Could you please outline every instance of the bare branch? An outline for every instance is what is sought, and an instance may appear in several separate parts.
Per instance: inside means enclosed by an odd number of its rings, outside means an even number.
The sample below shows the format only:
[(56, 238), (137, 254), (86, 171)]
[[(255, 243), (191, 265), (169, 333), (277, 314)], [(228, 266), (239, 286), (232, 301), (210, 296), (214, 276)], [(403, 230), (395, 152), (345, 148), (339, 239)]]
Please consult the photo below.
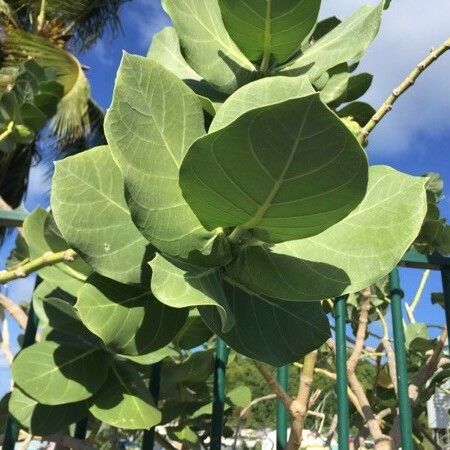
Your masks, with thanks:
[(2, 294), (0, 294), (0, 305), (12, 316), (22, 329), (25, 329), (27, 322), (28, 318), (25, 312), (16, 304), (13, 301)]
[(375, 127), (389, 111), (391, 111), (394, 104), (400, 96), (408, 90), (415, 82), (420, 75), (435, 61), (443, 54), (450, 49), (450, 37), (444, 43), (435, 50), (432, 51), (423, 61), (419, 63), (400, 85), (396, 89), (395, 88), (382, 105), (376, 112), (366, 125), (362, 129), (359, 139), (360, 143), (364, 143), (371, 132)]

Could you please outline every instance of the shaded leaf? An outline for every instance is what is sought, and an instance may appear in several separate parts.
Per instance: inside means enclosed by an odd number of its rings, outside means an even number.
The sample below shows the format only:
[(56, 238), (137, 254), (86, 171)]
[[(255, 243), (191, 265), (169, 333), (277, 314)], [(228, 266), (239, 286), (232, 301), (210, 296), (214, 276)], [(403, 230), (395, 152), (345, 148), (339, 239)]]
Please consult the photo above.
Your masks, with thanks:
[(174, 308), (177, 308), (213, 306), (217, 308), (222, 322), (222, 326), (224, 330), (228, 330), (233, 324), (233, 316), (230, 311), (222, 286), (222, 279), (220, 268), (207, 268), (195, 266), (180, 262), (175, 261), (157, 254), (150, 264), (152, 269), (151, 291), (160, 302)]
[(89, 410), (94, 417), (112, 426), (124, 429), (134, 429), (138, 430), (151, 428), (159, 423), (161, 419), (161, 413), (156, 409), (152, 398), (139, 373), (127, 364), (112, 364), (108, 377), (104, 385), (96, 394), (93, 399), (93, 403)]
[(376, 112), (374, 108), (370, 105), (366, 103), (362, 102), (353, 102), (346, 105), (336, 113), (341, 117), (350, 117), (354, 119), (361, 127), (365, 126)]
[(17, 386), (38, 402), (47, 405), (58, 405), (85, 400), (93, 395), (103, 385), (108, 372), (110, 355), (94, 347), (75, 345), (61, 345), (48, 341), (35, 344), (21, 351), (14, 361), (12, 368), (13, 379)]
[(235, 324), (229, 332), (225, 333), (220, 330), (220, 324), (217, 312), (212, 308), (202, 308), (200, 312), (207, 325), (221, 338), (236, 351), (248, 357), (262, 361), (275, 366), (281, 366), (298, 360), (306, 354), (317, 348), (330, 337), (330, 333), (328, 321), (320, 303), (309, 304), (298, 302), (288, 302), (254, 293), (236, 285), (225, 283), (225, 290), (231, 308), (236, 319)]
[(261, 61), (265, 53), (273, 58), (276, 63), (281, 63), (287, 59), (296, 51), (315, 25), (320, 6), (320, 0), (290, 0), (278, 1), (244, 0), (240, 1), (230, 0), (219, 0), (223, 21), (231, 37), (247, 57), (252, 61)]
[(226, 127), (199, 139), (192, 145), (180, 168), (180, 185), (185, 198), (206, 229), (237, 226), (251, 231), (255, 237), (266, 242), (277, 242), (315, 235), (341, 220), (360, 203), (365, 193), (367, 182), (367, 160), (363, 150), (354, 137), (345, 126), (319, 99), (316, 94), (250, 110)]
[(396, 266), (419, 232), (426, 210), (425, 179), (418, 177), (412, 177), (385, 166), (372, 166), (370, 170), (368, 190), (365, 198), (359, 206), (345, 219), (318, 235), (308, 239), (287, 242), (271, 246), (254, 246), (245, 248), (235, 263), (229, 267), (229, 274), (237, 281), (255, 291), (289, 300), (300, 301), (318, 300), (358, 291), (370, 285), (387, 274)]
[(189, 312), (189, 315), (185, 324), (174, 340), (174, 345), (181, 348), (181, 349), (188, 350), (195, 348), (203, 344), (211, 338), (213, 334), (203, 321), (198, 311), (194, 309)]
[(107, 347), (120, 354), (133, 356), (144, 355), (164, 347), (172, 340), (183, 325), (188, 315), (188, 310), (170, 308), (157, 301), (148, 290), (119, 283), (96, 274), (92, 274), (79, 292), (76, 308), (82, 321), (88, 329), (102, 340)]
[(17, 420), (24, 430), (35, 435), (50, 435), (64, 431), (70, 425), (86, 417), (88, 410), (88, 405), (86, 401), (81, 402), (50, 406), (41, 404), (34, 400), (19, 389), (17, 388), (13, 390), (9, 403), (9, 410), (12, 417)]

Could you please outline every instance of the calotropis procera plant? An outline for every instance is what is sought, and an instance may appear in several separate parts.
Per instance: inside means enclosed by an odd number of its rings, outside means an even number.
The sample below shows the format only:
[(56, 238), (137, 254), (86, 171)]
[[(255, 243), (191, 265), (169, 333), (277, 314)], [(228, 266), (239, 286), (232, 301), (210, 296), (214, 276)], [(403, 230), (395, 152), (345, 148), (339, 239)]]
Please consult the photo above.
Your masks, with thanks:
[(88, 411), (100, 421), (122, 428), (147, 429), (162, 420), (146, 388), (139, 366), (164, 359), (165, 383), (180, 384), (185, 378), (172, 355), (193, 316), (204, 340), (211, 336), (206, 327), (243, 355), (278, 366), (295, 361), (322, 344), (331, 335), (321, 300), (359, 291), (383, 277), (393, 269), (419, 233), (426, 213), (425, 178), (412, 177), (385, 166), (369, 166), (362, 144), (367, 136), (359, 132), (375, 111), (367, 104), (355, 101), (371, 86), (370, 74), (352, 75), (361, 57), (377, 33), (385, 4), (364, 7), (341, 23), (335, 17), (316, 23), (321, 0), (293, 0), (278, 2), (255, 0), (165, 0), (163, 4), (174, 25), (155, 35), (147, 58), (125, 54), (118, 72), (112, 104), (105, 119), (108, 144), (57, 163), (52, 190), (52, 216), (37, 210), (24, 226), (31, 254), (63, 250), (69, 246), (81, 257), (40, 271), (43, 282), (34, 295), (40, 315), (48, 326), (41, 341), (20, 353), (12, 366), (16, 389), (9, 407), (17, 418), (27, 402), (30, 413), (20, 422), (34, 432), (47, 433), (29, 419), (37, 407), (57, 412), (60, 427), (76, 420)]

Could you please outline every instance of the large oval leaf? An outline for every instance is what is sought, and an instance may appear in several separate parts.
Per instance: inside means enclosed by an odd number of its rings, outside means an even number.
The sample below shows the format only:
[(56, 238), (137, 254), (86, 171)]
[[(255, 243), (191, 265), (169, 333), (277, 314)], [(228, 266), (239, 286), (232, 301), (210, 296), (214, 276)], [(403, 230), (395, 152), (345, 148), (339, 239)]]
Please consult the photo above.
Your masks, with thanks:
[(299, 97), (306, 96), (315, 92), (307, 76), (290, 78), (277, 76), (279, 77), (270, 77), (261, 79), (246, 85), (239, 89), (227, 99), (218, 111), (211, 124), (208, 132), (211, 133), (225, 127), (249, 110)]
[(265, 246), (247, 247), (230, 267), (229, 272), (233, 278), (252, 289), (267, 295), (274, 295), (287, 300), (318, 300), (360, 290), (370, 285), (387, 274), (396, 266), (419, 232), (426, 212), (426, 196), (424, 186), (427, 178), (410, 176), (384, 166), (371, 167), (367, 194), (360, 206), (342, 221), (320, 234), (311, 238), (278, 244), (271, 247)]
[(125, 199), (123, 178), (119, 169), (114, 162), (108, 147), (103, 146), (57, 162), (52, 187), (52, 207), (56, 223), (69, 244), (99, 273), (125, 283), (134, 283), (145, 282), (149, 275), (147, 261), (151, 258), (152, 250), (148, 242), (141, 234), (133, 223)]
[(359, 59), (376, 36), (380, 25), (383, 8), (385, 1), (383, 0), (376, 6), (364, 5), (359, 9), (350, 17), (339, 24), (308, 48), (305, 51), (299, 58), (281, 68), (283, 74), (295, 76), (307, 72), (312, 81), (321, 75), (326, 71), (339, 64), (353, 61)]
[(54, 342), (47, 341), (32, 345), (19, 353), (14, 362), (12, 368), (13, 379), (17, 386), (38, 402), (47, 405), (60, 405), (84, 400), (92, 396), (103, 385), (108, 372), (110, 356), (105, 352), (94, 347), (75, 345), (60, 345)]
[(201, 259), (203, 263), (210, 256), (212, 262), (228, 258), (225, 239), (216, 239), (216, 234), (205, 231), (183, 198), (178, 183), (179, 168), (186, 152), (193, 141), (204, 134), (203, 113), (200, 103), (196, 96), (181, 80), (154, 61), (144, 58), (125, 54), (117, 76), (112, 105), (106, 117), (105, 130), (113, 156), (124, 176), (128, 202), (132, 218), (140, 231), (148, 240), (163, 252), (184, 259)]
[(222, 276), (219, 268), (207, 268), (189, 265), (181, 262), (174, 261), (157, 254), (151, 262), (152, 272), (151, 289), (156, 298), (161, 302), (174, 308), (178, 308), (212, 306), (216, 307), (222, 322), (222, 328), (227, 331), (232, 325), (234, 320), (222, 287)]
[(178, 33), (181, 45), (185, 52), (185, 56), (188, 63), (199, 75), (217, 88), (221, 92), (230, 93), (253, 79), (256, 73), (255, 68), (240, 50), (230, 36), (225, 28), (217, 0), (163, 0), (163, 7), (171, 18)]
[(188, 65), (181, 51), (179, 40), (176, 31), (173, 27), (166, 27), (162, 30), (154, 35), (148, 52), (147, 57), (154, 60), (163, 66), (182, 80), (198, 95), (204, 110), (208, 112), (213, 117), (225, 99), (225, 95), (217, 91), (210, 85)]
[(344, 218), (359, 204), (365, 194), (368, 168), (365, 153), (355, 138), (340, 120), (319, 100), (318, 93), (251, 110), (223, 129), (199, 139), (191, 147), (182, 164), (180, 171), (180, 184), (184, 197), (207, 229), (236, 226), (251, 230), (256, 237), (266, 242), (276, 242), (307, 237), (317, 234)]
[(21, 426), (21, 428), (34, 435), (50, 435), (64, 431), (67, 427), (87, 416), (88, 412), (88, 407), (87, 402), (67, 403), (67, 404), (51, 406), (41, 404), (31, 398), (19, 389), (15, 388), (12, 393), (9, 402), (9, 411), (11, 415)]
[(82, 321), (89, 330), (96, 335), (112, 350), (122, 355), (142, 355), (152, 352), (165, 346), (173, 339), (184, 324), (188, 314), (188, 310), (171, 308), (157, 301), (148, 290), (144, 290), (137, 287), (122, 284), (93, 273), (79, 292), (76, 308)]
[(161, 419), (161, 414), (155, 406), (153, 400), (138, 371), (132, 367), (126, 364), (112, 364), (107, 380), (104, 385), (93, 398), (93, 404), (89, 409), (93, 416), (101, 421), (118, 428), (127, 429), (148, 429), (158, 424)]
[(267, 57), (269, 63), (271, 56), (277, 64), (284, 61), (296, 51), (315, 25), (320, 6), (320, 0), (263, 0), (219, 0), (223, 20), (229, 33), (245, 55), (252, 61), (259, 61)]
[(330, 337), (329, 325), (326, 316), (320, 303), (311, 304), (288, 302), (253, 293), (243, 289), (234, 284), (225, 283), (224, 288), (236, 320), (234, 327), (227, 334), (221, 331), (219, 318), (217, 312), (212, 308), (203, 308), (199, 311), (205, 323), (220, 337), (235, 350), (251, 358), (266, 362), (275, 366), (281, 366), (296, 361), (308, 353), (317, 348)]

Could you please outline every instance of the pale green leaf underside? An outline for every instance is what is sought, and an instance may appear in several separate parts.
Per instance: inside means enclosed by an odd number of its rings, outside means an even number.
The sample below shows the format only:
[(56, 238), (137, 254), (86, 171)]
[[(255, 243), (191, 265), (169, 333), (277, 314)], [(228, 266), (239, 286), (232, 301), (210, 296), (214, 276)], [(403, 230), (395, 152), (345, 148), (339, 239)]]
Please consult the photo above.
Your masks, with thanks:
[(286, 65), (281, 69), (280, 73), (293, 76), (307, 72), (312, 81), (326, 71), (339, 64), (359, 59), (376, 36), (380, 25), (383, 10), (384, 0), (383, 0), (376, 6), (372, 6), (366, 5), (357, 10), (352, 16), (345, 20), (311, 46), (297, 59), (293, 62)]
[(213, 117), (226, 97), (214, 89), (188, 65), (182, 54), (178, 37), (176, 31), (173, 27), (167, 27), (153, 36), (151, 45), (148, 52), (147, 57), (159, 63), (182, 80), (198, 95), (203, 107)]
[(321, 103), (317, 93), (251, 110), (224, 128), (197, 140), (190, 149), (184, 160), (180, 170), (180, 185), (185, 198), (206, 229), (237, 226), (251, 230), (256, 237), (266, 242), (277, 242), (313, 236), (341, 220), (353, 210), (363, 198), (367, 183), (367, 160), (363, 150), (351, 133), (334, 113)]
[(320, 6), (320, 0), (269, 0), (265, 1), (259, 0), (219, 0), (223, 20), (230, 35), (245, 55), (252, 61), (260, 61), (265, 53), (272, 56), (277, 63), (281, 63), (287, 59), (295, 52), (314, 26), (316, 21)]
[(222, 276), (219, 268), (206, 268), (194, 266), (171, 260), (162, 256), (157, 254), (150, 264), (152, 269), (151, 291), (159, 301), (174, 308), (213, 306), (218, 309), (218, 313), (221, 318), (223, 330), (227, 330), (234, 324), (234, 319), (227, 302), (222, 286)]
[(117, 355), (123, 357), (138, 364), (147, 366), (153, 364), (157, 363), (161, 361), (167, 357), (175, 357), (179, 356), (179, 352), (170, 346), (166, 346), (166, 347), (144, 355), (133, 356), (129, 355)]
[(21, 428), (34, 435), (49, 435), (61, 432), (70, 425), (84, 418), (87, 414), (88, 410), (86, 402), (69, 403), (62, 405), (51, 406), (40, 404), (28, 396), (18, 388), (14, 388), (8, 405), (10, 414), (21, 426)]
[(177, 0), (163, 0), (163, 7), (171, 18), (177, 31), (181, 45), (185, 52), (185, 57), (189, 65), (204, 79), (221, 92), (230, 93), (253, 79), (256, 73), (255, 68), (240, 50), (231, 38), (224, 26), (217, 0), (185, 0), (181, 2)]
[(107, 376), (109, 364), (109, 355), (103, 351), (92, 347), (61, 345), (54, 342), (47, 341), (32, 345), (19, 353), (14, 362), (12, 368), (13, 379), (17, 386), (34, 399), (43, 404), (50, 405), (58, 405), (85, 400), (93, 395), (103, 384)]
[(373, 166), (370, 170), (368, 190), (365, 199), (352, 213), (339, 223), (320, 234), (311, 238), (278, 244), (274, 246), (250, 247), (244, 250), (229, 271), (232, 277), (250, 288), (269, 295), (276, 295), (280, 298), (299, 301), (318, 300), (360, 290), (370, 285), (387, 274), (396, 266), (419, 232), (426, 212), (425, 178), (406, 175), (385, 166)]
[(161, 414), (154, 405), (153, 400), (144, 383), (139, 373), (134, 368), (124, 364), (117, 364), (112, 365), (107, 379), (101, 390), (94, 397), (93, 404), (89, 409), (93, 416), (102, 421), (117, 428), (142, 430), (150, 428), (158, 424), (161, 419)]
[(307, 76), (295, 77), (291, 78), (278, 76), (276, 77), (270, 77), (261, 79), (246, 85), (239, 89), (227, 99), (217, 113), (212, 122), (209, 129), (209, 134), (223, 128), (231, 123), (246, 112), (260, 107), (285, 101), (291, 99), (306, 96), (315, 92)]
[(210, 254), (213, 246), (220, 243), (215, 242), (216, 235), (204, 229), (183, 198), (178, 183), (178, 171), (185, 154), (193, 141), (204, 134), (203, 113), (200, 103), (196, 96), (181, 80), (154, 61), (144, 58), (125, 54), (117, 76), (112, 104), (106, 117), (105, 130), (113, 156), (124, 176), (128, 203), (132, 218), (140, 231), (150, 242), (163, 252), (182, 259), (193, 258), (206, 259)]
[(199, 312), (207, 325), (221, 338), (236, 351), (248, 357), (262, 361), (275, 366), (281, 366), (296, 361), (311, 351), (317, 348), (330, 337), (329, 325), (326, 316), (320, 303), (310, 304), (295, 302), (288, 302), (253, 293), (247, 290), (243, 290), (236, 285), (225, 283), (225, 290), (231, 309), (235, 316), (235, 325), (229, 332), (225, 333), (220, 330), (220, 322), (217, 312), (212, 308), (202, 308)]
[(149, 275), (146, 263), (153, 253), (150, 245), (133, 223), (125, 199), (123, 176), (114, 162), (108, 147), (102, 146), (57, 162), (53, 179), (52, 198), (52, 207), (56, 223), (67, 241), (98, 273), (125, 283), (138, 283), (145, 280)]
[(122, 284), (95, 274), (90, 276), (79, 293), (76, 308), (82, 321), (88, 329), (102, 340), (107, 347), (120, 354), (133, 356), (144, 355), (166, 346), (175, 336), (183, 325), (187, 317), (188, 311), (171, 308), (157, 301), (148, 290)]

